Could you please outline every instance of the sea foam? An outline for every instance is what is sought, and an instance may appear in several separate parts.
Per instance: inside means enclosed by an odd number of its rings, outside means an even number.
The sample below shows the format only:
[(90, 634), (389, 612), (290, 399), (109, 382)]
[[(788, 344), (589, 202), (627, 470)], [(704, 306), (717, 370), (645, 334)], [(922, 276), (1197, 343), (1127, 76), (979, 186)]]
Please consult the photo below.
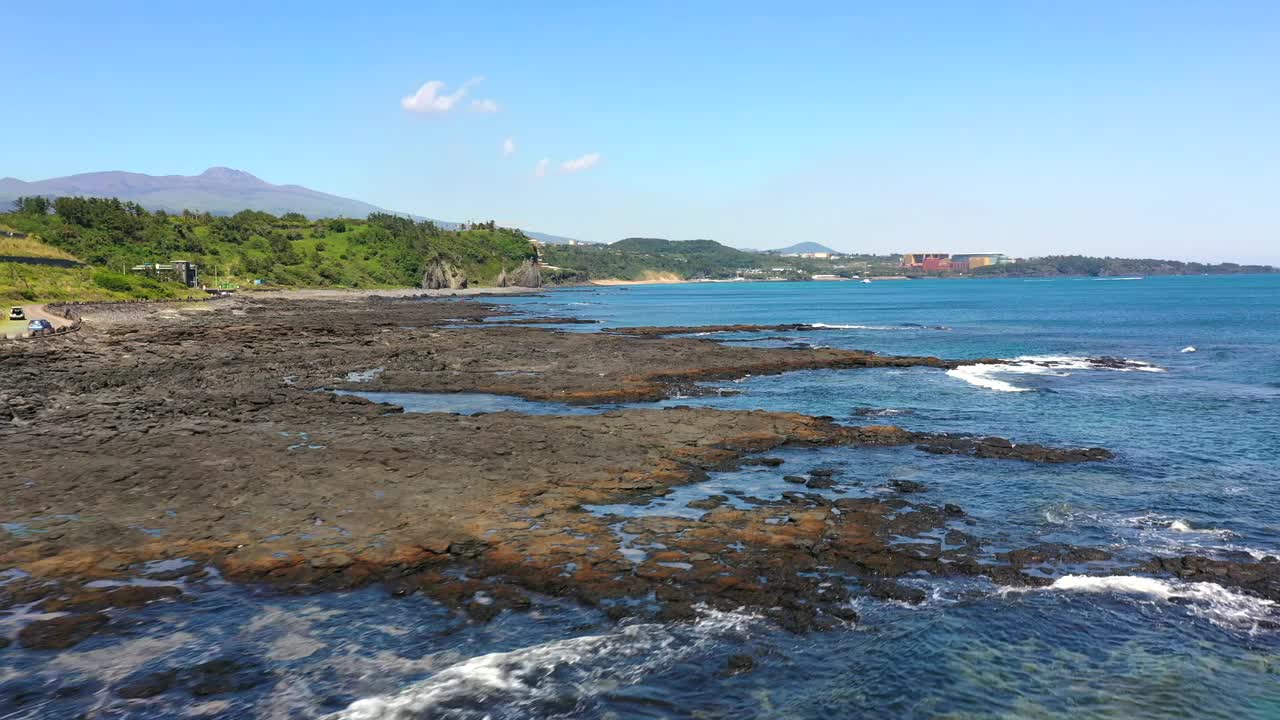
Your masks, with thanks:
[[(1100, 576), (1068, 575), (1055, 580), (1051, 585), (1038, 590), (1050, 592), (1092, 593), (1136, 596), (1147, 601), (1176, 603), (1187, 608), (1188, 612), (1220, 626), (1239, 630), (1256, 631), (1260, 623), (1272, 619), (1280, 605), (1274, 601), (1248, 595), (1214, 583), (1204, 582), (1187, 582), (1132, 575)], [(1005, 588), (1001, 594), (1037, 591), (1018, 588)]]
[(947, 374), (975, 386), (1003, 392), (1025, 392), (1032, 389), (1015, 385), (996, 376), (1009, 374), (1016, 375), (1044, 375), (1062, 377), (1072, 375), (1069, 371), (1106, 370), (1125, 372), (1137, 371), (1159, 373), (1167, 370), (1151, 363), (1125, 358), (1108, 358), (1056, 355), (1028, 355), (1017, 357), (997, 363), (962, 365), (948, 371)]
[(559, 640), (501, 653), (491, 653), (462, 661), (396, 694), (358, 700), (344, 710), (329, 716), (327, 720), (404, 720), (433, 717), (483, 718), (532, 717), (557, 708), (563, 713), (566, 698), (580, 698), (608, 688), (635, 683), (648, 674), (703, 651), (718, 641), (745, 637), (758, 618), (753, 615), (704, 609), (701, 619), (691, 625), (639, 624), (621, 627), (611, 633)]
[(807, 327), (818, 329), (839, 329), (862, 330), (907, 330), (920, 329), (913, 327), (905, 327), (883, 326), (852, 324), (837, 324), (815, 323), (809, 323)]

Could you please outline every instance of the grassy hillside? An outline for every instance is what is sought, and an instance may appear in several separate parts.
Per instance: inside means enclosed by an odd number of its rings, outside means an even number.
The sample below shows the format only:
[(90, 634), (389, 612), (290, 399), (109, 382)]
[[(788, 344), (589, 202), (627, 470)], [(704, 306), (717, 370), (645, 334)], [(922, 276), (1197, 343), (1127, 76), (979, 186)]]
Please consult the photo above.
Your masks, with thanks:
[(160, 282), (151, 279), (92, 268), (60, 268), (36, 266), (14, 263), (0, 263), (0, 302), (6, 304), (64, 301), (105, 301), (139, 299), (159, 299), (204, 296), (203, 292), (191, 290), (180, 284)]
[(547, 262), (553, 265), (579, 271), (594, 279), (613, 278), (628, 280), (639, 280), (653, 273), (669, 273), (685, 279), (734, 277), (739, 269), (766, 267), (773, 260), (765, 255), (737, 250), (711, 240), (675, 241), (651, 238), (628, 238), (606, 246), (547, 246), (545, 256)]
[[(54, 267), (18, 262), (0, 262), (0, 302), (5, 305), (60, 301), (94, 301), (140, 299), (179, 298), (204, 294), (177, 283), (160, 282), (154, 279), (129, 275), (91, 267), (74, 268)], [(0, 235), (0, 256), (79, 261), (71, 253), (43, 242), (36, 235), (18, 239)], [(0, 231), (16, 231), (11, 225), (0, 223)]]
[[(244, 286), (258, 283), (296, 287), (417, 287), (425, 264), (437, 258), (462, 269), (472, 284), (491, 284), (504, 267), (509, 269), (534, 256), (532, 245), (521, 232), (485, 223), (453, 231), (387, 214), (371, 214), (367, 220), (331, 219), (314, 221), (294, 212), (280, 217), (257, 211), (243, 211), (227, 218), (189, 211), (176, 216), (161, 211), (151, 212), (134, 203), (94, 198), (59, 198), (46, 207), (36, 201), (0, 217), (0, 223), (36, 238), (50, 251), (76, 257), (97, 269), (87, 276), (103, 290), (128, 294), (161, 292), (160, 288), (145, 287), (135, 275), (112, 278), (135, 264), (183, 259), (198, 263), (202, 281), (212, 286)], [(86, 291), (83, 271), (48, 272), (48, 285), (26, 291), (35, 294)], [(6, 293), (21, 291), (33, 282), (19, 277), (11, 281), (0, 278)]]
[[(9, 256), (77, 260), (70, 253), (46, 244), (35, 238), (17, 238), (0, 235), (0, 256)], [(14, 231), (14, 228), (0, 224), (0, 231)]]

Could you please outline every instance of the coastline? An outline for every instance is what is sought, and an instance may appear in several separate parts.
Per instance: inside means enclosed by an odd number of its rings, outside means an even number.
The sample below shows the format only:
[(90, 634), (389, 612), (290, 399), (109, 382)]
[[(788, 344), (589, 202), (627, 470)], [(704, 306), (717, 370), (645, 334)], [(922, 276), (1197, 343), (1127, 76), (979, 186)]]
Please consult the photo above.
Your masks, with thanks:
[(610, 278), (590, 280), (587, 284), (601, 286), (620, 286), (662, 284), (682, 284), (696, 282), (691, 280), (682, 279), (673, 273), (653, 272), (646, 272), (643, 278), (636, 280), (627, 280)]
[[(802, 491), (779, 501), (747, 498), (737, 505), (714, 499), (696, 521), (583, 512), (583, 507), (643, 504), (722, 469), (782, 464), (766, 454), (786, 447), (875, 446), (992, 462), (1107, 462), (1105, 449), (1052, 448), (1006, 440), (911, 432), (892, 426), (850, 426), (796, 413), (634, 405), (702, 391), (699, 382), (809, 369), (946, 368), (974, 362), (817, 348), (744, 347), (657, 332), (571, 333), (490, 321), (510, 311), (480, 302), (415, 302), (408, 296), (243, 297), (206, 304), (201, 312), (132, 314), (101, 324), (87, 307), (85, 331), (69, 338), (0, 349), (14, 382), (0, 400), (14, 430), (0, 437), (8, 461), (0, 473), (8, 504), (4, 521), (23, 530), (0, 537), (0, 562), (25, 574), (5, 587), (5, 603), (57, 607), (73, 620), (35, 620), (23, 644), (54, 646), (111, 625), (99, 608), (140, 605), (173, 597), (172, 592), (104, 590), (88, 583), (148, 578), (147, 563), (190, 562), (190, 573), (313, 593), (385, 582), (393, 594), (422, 593), (477, 619), (526, 606), (532, 592), (669, 620), (692, 618), (694, 605), (754, 608), (793, 630), (820, 629), (849, 620), (849, 592), (830, 589), (832, 573), (889, 579), (913, 573), (984, 576), (1009, 586), (1037, 586), (1052, 580), (1022, 570), (1047, 558), (1097, 560), (1106, 555), (1086, 548), (1029, 549), (996, 565), (980, 559), (978, 539), (953, 529), (944, 555), (923, 558), (893, 538), (942, 530), (965, 510), (910, 501), (910, 483), (871, 497), (824, 497), (842, 479), (814, 472), (798, 478)], [(527, 415), (505, 411), (477, 416), (409, 412), (331, 390), (489, 394), (582, 407), (585, 414)], [(1196, 564), (1205, 577), (1224, 572), (1280, 598), (1280, 565)], [(636, 541), (666, 549), (637, 562), (623, 551)], [(658, 592), (656, 605), (622, 602)], [(790, 598), (779, 610), (776, 584)], [(482, 587), (491, 600), (472, 600)]]

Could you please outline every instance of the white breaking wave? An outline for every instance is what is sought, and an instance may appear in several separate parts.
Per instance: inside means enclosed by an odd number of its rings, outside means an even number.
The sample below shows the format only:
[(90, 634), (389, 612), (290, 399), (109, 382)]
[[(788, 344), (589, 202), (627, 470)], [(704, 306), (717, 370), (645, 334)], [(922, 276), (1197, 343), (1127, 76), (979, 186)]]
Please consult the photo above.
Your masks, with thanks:
[[(1025, 366), (998, 364), (985, 364), (983, 365), (962, 365), (947, 371), (947, 375), (960, 379), (972, 385), (992, 390), (1004, 392), (1030, 392), (1030, 388), (1020, 387), (994, 376), (1000, 374), (1050, 374), (1048, 370), (1034, 366)], [(1056, 373), (1061, 376), (1065, 373)]]
[(989, 364), (962, 365), (947, 371), (947, 375), (960, 379), (972, 385), (1002, 392), (1025, 392), (1031, 389), (1018, 386), (996, 376), (1005, 374), (1044, 375), (1059, 377), (1071, 376), (1071, 371), (1094, 370), (1110, 370), (1122, 372), (1140, 371), (1145, 372), (1166, 372), (1165, 369), (1144, 361), (1121, 358), (1093, 358), (1081, 356), (1029, 355)]
[(478, 718), (521, 718), (547, 714), (539, 709), (565, 712), (566, 698), (586, 698), (598, 692), (639, 681), (644, 675), (671, 665), (724, 639), (741, 639), (759, 618), (746, 614), (705, 610), (701, 619), (689, 625), (640, 624), (622, 627), (612, 633), (559, 640), (503, 653), (491, 653), (457, 663), (395, 695), (360, 699), (346, 709), (327, 717), (331, 720), (410, 720), (439, 717)]
[(869, 325), (843, 324), (809, 323), (807, 327), (822, 329), (843, 329), (866, 330), (905, 330), (918, 329), (920, 328), (908, 327), (878, 326)]
[(914, 324), (909, 324), (893, 326), (854, 324), (838, 324), (816, 323), (809, 323), (805, 326), (815, 329), (836, 329), (859, 330), (882, 331), (908, 331), (931, 330), (948, 330), (951, 329), (944, 326), (930, 326)]
[(1193, 346), (1187, 346), (1180, 350), (1181, 353), (1192, 353), (1197, 352), (1197, 348)]
[(1054, 590), (1140, 595), (1167, 602), (1174, 601), (1189, 602), (1188, 608), (1193, 614), (1223, 625), (1252, 628), (1277, 610), (1277, 602), (1248, 595), (1214, 583), (1204, 582), (1185, 582), (1135, 576), (1094, 577), (1070, 575), (1057, 579), (1049, 589)]
[(1052, 585), (1039, 589), (1005, 588), (1001, 593), (1048, 591), (1133, 595), (1160, 602), (1175, 602), (1186, 607), (1192, 614), (1219, 625), (1236, 629), (1256, 630), (1260, 621), (1270, 618), (1278, 609), (1277, 602), (1248, 595), (1214, 583), (1202, 582), (1186, 582), (1137, 576), (1093, 576), (1069, 575), (1057, 579)]

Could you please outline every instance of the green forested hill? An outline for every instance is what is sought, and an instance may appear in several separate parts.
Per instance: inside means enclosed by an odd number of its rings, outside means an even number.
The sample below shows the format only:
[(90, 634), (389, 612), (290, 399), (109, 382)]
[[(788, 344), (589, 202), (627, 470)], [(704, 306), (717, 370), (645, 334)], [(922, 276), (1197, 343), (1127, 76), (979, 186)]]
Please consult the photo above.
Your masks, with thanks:
[(244, 211), (228, 217), (192, 212), (177, 214), (150, 212), (134, 203), (114, 199), (65, 197), (50, 201), (40, 198), (25, 198), (16, 203), (14, 212), (0, 215), (0, 222), (71, 254), (97, 269), (106, 284), (115, 282), (108, 277), (136, 264), (184, 259), (199, 263), (203, 282), (242, 286), (256, 280), (278, 285), (340, 287), (411, 287), (419, 284), (426, 263), (439, 259), (463, 270), (471, 283), (488, 284), (505, 268), (511, 269), (535, 255), (528, 238), (520, 231), (497, 227), (491, 222), (453, 230), (441, 229), (429, 221), (419, 222), (388, 214), (374, 214), (365, 219), (310, 220), (295, 212), (278, 217), (264, 212)]
[(978, 268), (970, 272), (974, 277), (1033, 277), (1078, 276), (1113, 277), (1120, 276), (1226, 274), (1275, 272), (1272, 266), (1242, 265), (1231, 263), (1208, 264), (1156, 259), (1137, 259), (1065, 255), (1033, 258), (1021, 260), (1016, 263)]
[(684, 279), (733, 277), (738, 269), (766, 267), (775, 260), (765, 255), (734, 249), (711, 240), (676, 241), (652, 238), (627, 238), (606, 246), (572, 246), (564, 245), (546, 246), (545, 258), (549, 264), (582, 272), (592, 278), (638, 279), (649, 273), (672, 273)]

